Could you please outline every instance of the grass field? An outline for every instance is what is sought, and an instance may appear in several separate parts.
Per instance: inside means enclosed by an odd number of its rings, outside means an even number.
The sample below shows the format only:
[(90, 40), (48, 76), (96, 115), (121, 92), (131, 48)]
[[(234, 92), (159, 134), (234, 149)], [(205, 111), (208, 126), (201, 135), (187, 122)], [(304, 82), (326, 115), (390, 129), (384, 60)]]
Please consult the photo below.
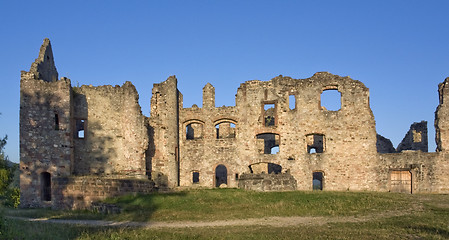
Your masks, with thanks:
[(418, 238), (433, 239), (449, 239), (449, 195), (376, 193), (366, 192), (273, 192), (269, 193), (251, 192), (234, 189), (214, 189), (212, 190), (199, 190), (161, 194), (126, 196), (107, 200), (107, 202), (121, 206), (123, 210), (120, 214), (105, 215), (83, 211), (55, 211), (43, 209), (19, 210), (5, 209), (4, 214), (9, 216), (40, 217), (59, 219), (101, 219), (105, 220), (151, 222), (156, 221), (170, 222), (187, 221), (210, 222), (220, 220), (233, 220), (253, 218), (286, 217), (312, 217), (310, 223), (294, 225), (290, 224), (273, 226), (250, 225), (219, 227), (195, 227), (150, 229), (121, 227), (112, 228), (30, 222), (10, 219), (3, 221), (3, 235), (20, 239), (274, 239), (320, 239), (324, 238), (339, 239), (414, 239)]

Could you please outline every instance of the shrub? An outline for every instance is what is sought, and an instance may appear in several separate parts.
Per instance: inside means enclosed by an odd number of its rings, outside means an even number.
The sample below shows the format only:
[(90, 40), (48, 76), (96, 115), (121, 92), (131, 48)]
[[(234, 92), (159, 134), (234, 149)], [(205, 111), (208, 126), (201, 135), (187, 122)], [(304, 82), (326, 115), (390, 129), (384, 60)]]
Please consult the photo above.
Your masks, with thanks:
[(20, 189), (15, 187), (16, 188), (8, 188), (6, 194), (5, 193), (6, 197), (5, 205), (9, 207), (13, 207), (16, 208), (19, 206), (20, 202)]

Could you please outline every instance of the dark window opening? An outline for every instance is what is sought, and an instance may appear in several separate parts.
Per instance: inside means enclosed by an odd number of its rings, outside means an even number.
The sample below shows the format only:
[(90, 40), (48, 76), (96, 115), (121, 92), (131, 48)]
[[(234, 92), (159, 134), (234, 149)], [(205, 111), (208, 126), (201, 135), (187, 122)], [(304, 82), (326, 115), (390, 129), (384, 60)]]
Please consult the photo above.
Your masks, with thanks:
[(221, 187), (219, 186), (223, 184), (227, 185), (227, 168), (223, 165), (221, 164), (217, 166), (215, 170), (215, 187)]
[(86, 122), (84, 119), (77, 119), (76, 122), (76, 129), (75, 138), (79, 139), (83, 139), (85, 138), (85, 134)]
[(268, 163), (268, 173), (271, 173), (278, 174), (282, 172), (282, 166), (277, 164), (272, 163)]
[(336, 89), (327, 89), (329, 90), (324, 90), (321, 95), (321, 106), (323, 110), (336, 111), (340, 110), (341, 108), (341, 93)]
[(58, 130), (59, 130), (59, 116), (56, 112), (55, 114), (55, 118), (54, 116), (55, 124), (55, 128), (53, 129)]
[(309, 154), (318, 153), (323, 153), (325, 149), (325, 139), (324, 135), (318, 134), (309, 134), (311, 135), (307, 135), (306, 138), (307, 151)]
[(292, 161), (296, 159), (292, 156), (291, 156), (287, 158), (289, 159), (287, 160)]
[(313, 190), (323, 190), (323, 173), (321, 172), (313, 172)]
[(249, 167), (250, 173), (255, 174), (271, 173), (278, 174), (282, 172), (282, 166), (277, 164), (272, 163), (260, 162), (261, 163), (256, 163), (249, 165)]
[(51, 174), (47, 172), (42, 172), (40, 177), (41, 179), (41, 197), (42, 201), (51, 201)]
[(280, 143), (280, 135), (278, 134), (268, 133), (264, 133), (256, 136), (258, 140), (257, 146), (259, 147), (259, 151), (262, 153), (267, 154), (276, 154), (279, 152), (280, 148), (279, 149)]
[(188, 140), (201, 139), (202, 137), (203, 125), (200, 123), (192, 123), (186, 126), (186, 139)]
[(216, 138), (219, 139), (231, 138), (235, 138), (236, 133), (235, 128), (235, 124), (230, 122), (224, 122), (220, 123), (215, 126), (216, 130)]
[(289, 95), (289, 106), (290, 110), (294, 110), (296, 107), (296, 99), (295, 95)]
[(237, 173), (235, 173), (235, 180), (238, 180), (239, 176), (239, 174)]
[(193, 172), (192, 177), (192, 182), (195, 183), (199, 183), (199, 172)]
[(275, 126), (276, 122), (275, 120), (276, 120), (275, 104), (264, 104), (264, 125), (267, 126)]

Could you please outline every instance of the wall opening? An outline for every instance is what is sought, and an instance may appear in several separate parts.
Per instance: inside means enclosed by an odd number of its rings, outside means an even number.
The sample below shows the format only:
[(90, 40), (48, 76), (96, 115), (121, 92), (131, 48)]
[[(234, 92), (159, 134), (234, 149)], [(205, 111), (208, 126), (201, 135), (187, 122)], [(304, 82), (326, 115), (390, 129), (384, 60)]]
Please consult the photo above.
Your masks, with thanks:
[(394, 170), (390, 172), (390, 192), (411, 193), (412, 193), (412, 175), (410, 171), (406, 170)]
[(199, 172), (196, 171), (192, 173), (192, 181), (195, 185), (195, 183), (199, 183)]
[(313, 186), (313, 190), (323, 190), (323, 172), (313, 172), (313, 183), (312, 181)]
[(270, 151), (270, 154), (277, 154), (279, 151), (279, 146), (273, 146)]
[(239, 174), (237, 173), (235, 173), (235, 180), (238, 180), (239, 176)]
[(75, 124), (76, 130), (75, 134), (75, 138), (79, 139), (83, 139), (85, 138), (86, 120), (82, 119), (77, 119)]
[(223, 184), (227, 185), (227, 168), (223, 165), (221, 164), (217, 166), (215, 170), (215, 187), (221, 187), (219, 186)]
[(188, 140), (201, 139), (203, 134), (203, 125), (200, 123), (191, 123), (186, 126), (186, 140)]
[(271, 173), (278, 174), (282, 172), (282, 166), (277, 164), (272, 163), (268, 163), (268, 171), (269, 175)]
[(333, 111), (337, 111), (341, 109), (341, 94), (336, 88), (334, 89), (329, 89), (323, 90), (323, 92), (321, 94), (321, 108), (324, 110)]
[(264, 133), (256, 135), (257, 141), (257, 146), (259, 150), (260, 153), (267, 154), (277, 154), (280, 150), (279, 145), (280, 147), (280, 136), (279, 134), (269, 133)]
[(43, 172), (40, 174), (41, 186), (41, 197), (42, 201), (51, 201), (51, 174), (47, 172)]
[(276, 107), (274, 103), (270, 104), (264, 104), (264, 115), (263, 113), (264, 119), (264, 125), (267, 126), (275, 126), (276, 122)]
[(289, 95), (289, 106), (290, 110), (292, 110), (296, 109), (296, 99), (295, 95)]
[(216, 138), (218, 139), (235, 138), (236, 135), (235, 124), (231, 122), (222, 122), (220, 123), (215, 125), (216, 131)]
[(56, 112), (54, 118), (54, 128), (55, 130), (59, 130), (59, 116)]
[(306, 141), (307, 153), (311, 154), (318, 153), (323, 153), (325, 150), (325, 136), (321, 134), (308, 134), (310, 135), (306, 135)]

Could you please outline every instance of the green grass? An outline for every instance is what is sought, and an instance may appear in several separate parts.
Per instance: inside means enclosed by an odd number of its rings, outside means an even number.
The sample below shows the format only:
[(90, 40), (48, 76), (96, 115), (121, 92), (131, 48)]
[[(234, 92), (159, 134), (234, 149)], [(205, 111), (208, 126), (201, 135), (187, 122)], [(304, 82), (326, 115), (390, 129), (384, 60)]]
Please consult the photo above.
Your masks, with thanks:
[[(356, 192), (275, 192), (269, 193), (251, 192), (234, 189), (215, 189), (211, 190), (198, 190), (160, 194), (125, 196), (106, 200), (123, 207), (122, 214), (103, 215), (82, 211), (54, 211), (46, 209), (16, 210), (7, 210), (6, 215), (37, 217), (76, 219), (96, 219), (138, 221), (205, 221), (235, 219), (260, 218), (275, 216), (317, 216), (334, 219), (356, 216), (358, 218), (369, 217), (364, 221), (354, 222), (346, 221), (284, 227), (250, 226), (217, 227), (209, 228), (149, 229), (127, 228), (104, 228), (29, 222), (7, 219), (6, 234), (11, 234), (20, 239), (211, 239), (318, 239), (326, 238), (337, 239), (399, 239), (410, 238), (443, 239), (449, 238), (449, 195), (416, 194), (412, 195), (387, 193)], [(397, 216), (390, 213), (404, 213)], [(381, 217), (368, 218), (374, 215)]]

